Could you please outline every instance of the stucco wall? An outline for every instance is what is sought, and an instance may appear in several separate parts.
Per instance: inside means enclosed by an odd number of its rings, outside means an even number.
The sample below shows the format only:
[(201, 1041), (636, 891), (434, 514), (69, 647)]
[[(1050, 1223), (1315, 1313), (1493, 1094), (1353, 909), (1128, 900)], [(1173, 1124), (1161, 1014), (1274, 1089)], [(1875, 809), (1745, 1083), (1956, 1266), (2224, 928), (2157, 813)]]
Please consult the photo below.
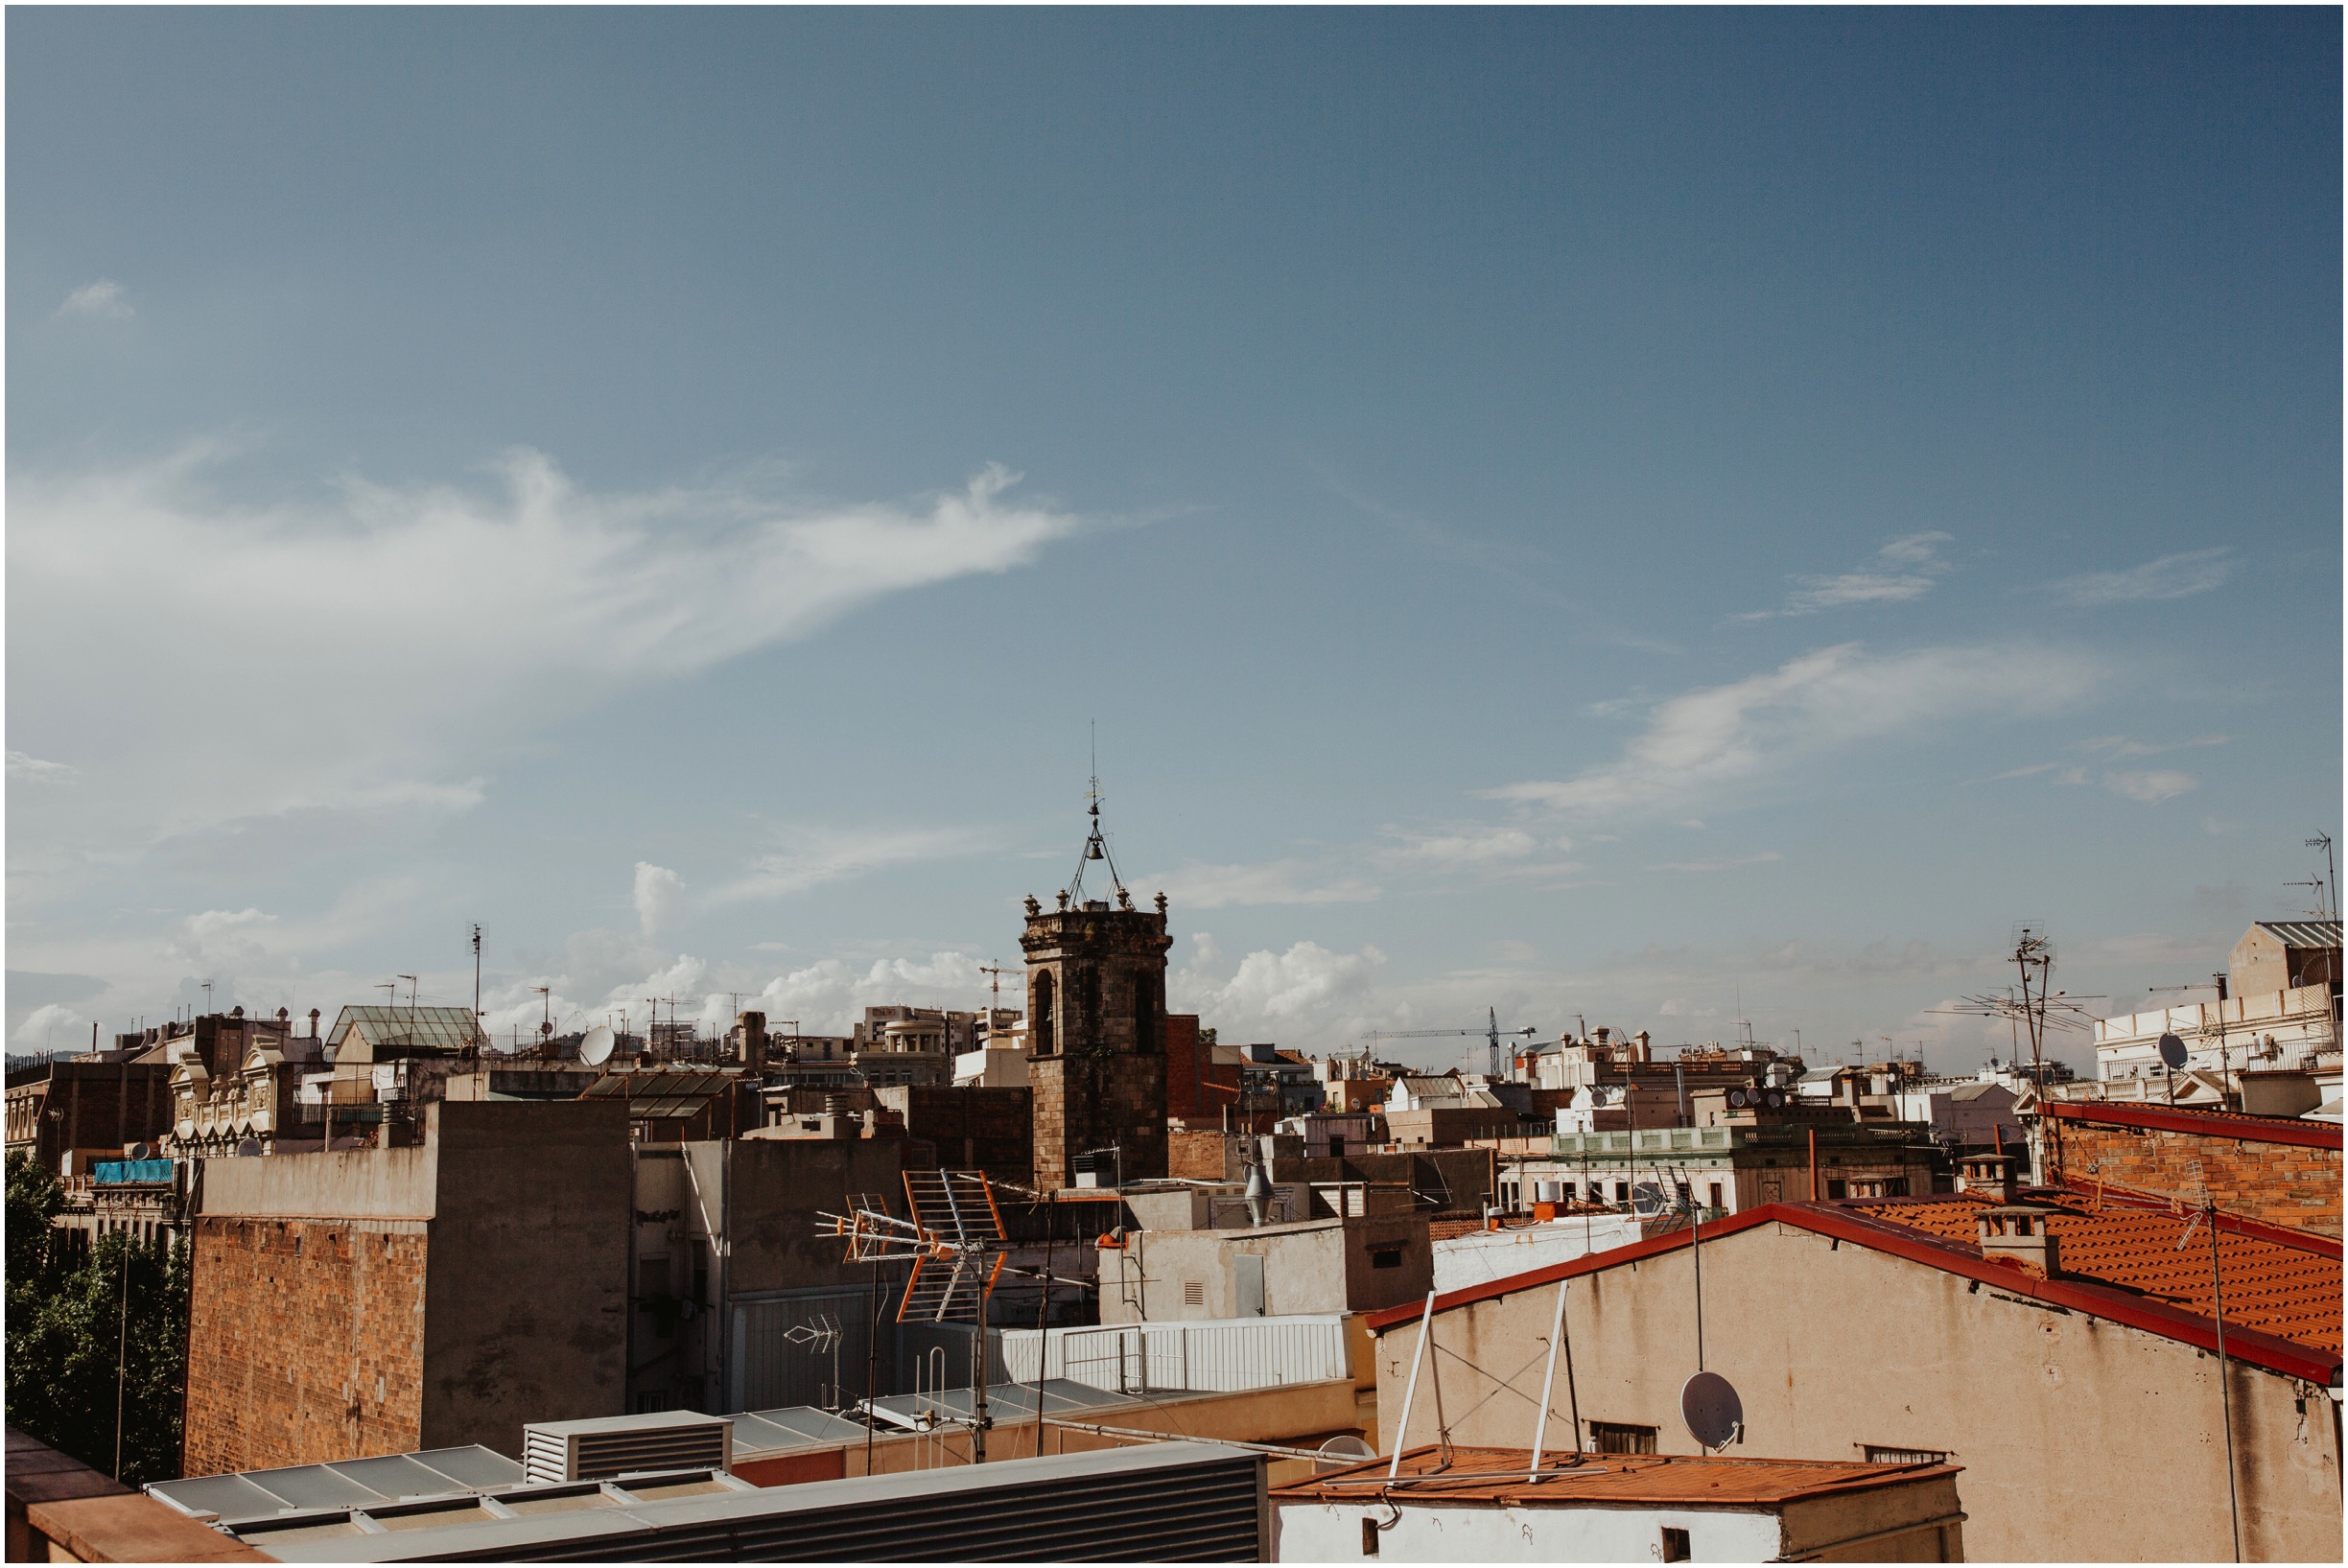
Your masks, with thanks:
[[(1968, 1554), (1985, 1559), (2212, 1560), (2232, 1558), (2216, 1357), (2159, 1336), (2015, 1298), (1965, 1278), (1788, 1226), (1765, 1225), (1703, 1246), (1705, 1364), (1738, 1386), (1747, 1415), (1742, 1455), (1849, 1462), (1868, 1443), (1944, 1451), (1961, 1466)], [(1678, 1389), (1697, 1368), (1691, 1254), (1683, 1249), (1574, 1279), (1568, 1297), (1569, 1345), (1581, 1419), (1655, 1425), (1665, 1453), (1697, 1452), (1678, 1417)], [(2327, 1395), (2236, 1362), (2232, 1385), (2245, 1556), (2340, 1559), (2339, 1457)], [(1444, 1398), (1456, 1442), (1528, 1444), (1535, 1421), (1542, 1356), (1559, 1287), (1551, 1284), (1440, 1314), (1436, 1332)], [(1415, 1322), (1382, 1334), (1377, 1352), (1381, 1416), (1390, 1444), (1420, 1328)], [(1422, 1384), (1407, 1440), (1433, 1441), (1436, 1407)], [(1551, 1404), (1553, 1432), (1568, 1428), (1569, 1383), (1561, 1361)]]
[[(1322, 1221), (1247, 1230), (1142, 1230), (1130, 1237), (1124, 1249), (1102, 1252), (1101, 1322), (1230, 1319), (1240, 1315), (1233, 1258), (1244, 1253), (1264, 1257), (1264, 1314), (1272, 1316), (1367, 1311), (1423, 1298), (1431, 1283), (1431, 1258), (1425, 1223), (1409, 1216), (1373, 1217), (1349, 1222)], [(1398, 1254), (1394, 1267), (1375, 1268), (1374, 1255), (1382, 1251)], [(1186, 1301), (1186, 1283), (1201, 1285), (1203, 1299), (1194, 1305)]]

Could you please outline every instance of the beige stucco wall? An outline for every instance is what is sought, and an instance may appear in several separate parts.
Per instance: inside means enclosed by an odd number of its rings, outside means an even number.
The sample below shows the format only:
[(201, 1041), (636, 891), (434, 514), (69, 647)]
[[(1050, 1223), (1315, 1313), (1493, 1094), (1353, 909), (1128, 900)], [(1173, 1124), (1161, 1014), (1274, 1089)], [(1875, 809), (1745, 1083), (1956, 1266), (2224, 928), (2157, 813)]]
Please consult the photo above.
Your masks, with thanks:
[[(1264, 1311), (1267, 1317), (1374, 1310), (1422, 1297), (1432, 1283), (1432, 1260), (1426, 1224), (1411, 1215), (1307, 1222), (1245, 1230), (1142, 1230), (1130, 1236), (1124, 1249), (1102, 1252), (1101, 1322), (1226, 1320), (1240, 1315), (1233, 1257), (1252, 1253), (1264, 1257)], [(1375, 1268), (1373, 1254), (1382, 1250), (1398, 1253), (1397, 1267)], [(1203, 1286), (1203, 1302), (1186, 1305), (1186, 1282)]]
[[(1869, 1443), (1947, 1451), (1959, 1466), (1967, 1555), (1978, 1559), (2231, 1560), (2232, 1553), (2216, 1357), (2162, 1337), (2037, 1304), (1925, 1266), (1787, 1226), (1768, 1224), (1703, 1247), (1705, 1365), (1738, 1386), (1746, 1412), (1745, 1442), (1730, 1455), (1851, 1461)], [(1655, 1425), (1664, 1453), (1697, 1452), (1678, 1416), (1678, 1390), (1697, 1367), (1690, 1253), (1679, 1251), (1575, 1279), (1568, 1297), (1569, 1342), (1581, 1419)], [(2340, 1470), (2333, 1410), (2322, 1391), (2235, 1363), (2232, 1382), (2244, 1556), (2254, 1559), (2341, 1560)], [(1530, 1444), (1557, 1286), (1549, 1285), (1443, 1313), (1435, 1330), (1443, 1397), (1455, 1442)], [(1390, 1451), (1420, 1328), (1413, 1322), (1381, 1335), (1377, 1354), (1383, 1451)], [(1431, 1442), (1437, 1430), (1431, 1386), (1422, 1379), (1407, 1440)], [(1551, 1402), (1553, 1441), (1570, 1428), (1563, 1360)]]

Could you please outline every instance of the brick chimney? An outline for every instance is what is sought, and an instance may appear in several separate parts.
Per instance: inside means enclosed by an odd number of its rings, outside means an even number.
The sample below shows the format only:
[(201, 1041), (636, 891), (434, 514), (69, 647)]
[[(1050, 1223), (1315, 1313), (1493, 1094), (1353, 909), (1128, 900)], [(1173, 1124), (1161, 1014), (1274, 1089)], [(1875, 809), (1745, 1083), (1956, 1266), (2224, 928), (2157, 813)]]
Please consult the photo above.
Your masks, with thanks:
[(1998, 1205), (2011, 1205), (2018, 1194), (2018, 1183), (2012, 1157), (2001, 1154), (1982, 1154), (1964, 1157), (1961, 1161), (1956, 1186), (1959, 1192), (1977, 1194)]
[(2047, 1219), (2053, 1211), (2037, 1205), (2008, 1205), (1985, 1207), (1978, 1216), (1980, 1245), (1985, 1260), (2009, 1260), (2043, 1277), (2054, 1277), (2059, 1272), (2058, 1242), (2047, 1229)]

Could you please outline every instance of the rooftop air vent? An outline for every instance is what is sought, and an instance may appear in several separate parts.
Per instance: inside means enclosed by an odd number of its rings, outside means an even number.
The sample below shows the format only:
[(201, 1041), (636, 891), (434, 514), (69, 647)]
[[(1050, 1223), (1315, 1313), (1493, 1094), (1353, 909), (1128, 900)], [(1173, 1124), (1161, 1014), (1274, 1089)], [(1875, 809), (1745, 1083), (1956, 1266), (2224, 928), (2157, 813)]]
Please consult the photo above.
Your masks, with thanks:
[(526, 1425), (523, 1456), (526, 1482), (535, 1484), (599, 1479), (640, 1471), (731, 1467), (731, 1420), (689, 1411), (668, 1411), (618, 1416)]

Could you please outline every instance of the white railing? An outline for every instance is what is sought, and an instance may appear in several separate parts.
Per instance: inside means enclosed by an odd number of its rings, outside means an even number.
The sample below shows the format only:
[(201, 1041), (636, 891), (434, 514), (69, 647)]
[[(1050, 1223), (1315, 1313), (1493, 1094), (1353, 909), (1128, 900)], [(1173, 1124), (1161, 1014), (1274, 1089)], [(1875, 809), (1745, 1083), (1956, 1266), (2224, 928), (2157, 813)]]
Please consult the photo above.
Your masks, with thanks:
[(1048, 1330), (1000, 1330), (1002, 1358), (1011, 1377), (1023, 1382), (1038, 1378), (1041, 1342), (1048, 1338), (1048, 1357), (1039, 1375), (1066, 1379), (1112, 1392), (1139, 1392), (1152, 1391), (1237, 1392), (1345, 1378), (1352, 1376), (1344, 1314), (1139, 1323)]

